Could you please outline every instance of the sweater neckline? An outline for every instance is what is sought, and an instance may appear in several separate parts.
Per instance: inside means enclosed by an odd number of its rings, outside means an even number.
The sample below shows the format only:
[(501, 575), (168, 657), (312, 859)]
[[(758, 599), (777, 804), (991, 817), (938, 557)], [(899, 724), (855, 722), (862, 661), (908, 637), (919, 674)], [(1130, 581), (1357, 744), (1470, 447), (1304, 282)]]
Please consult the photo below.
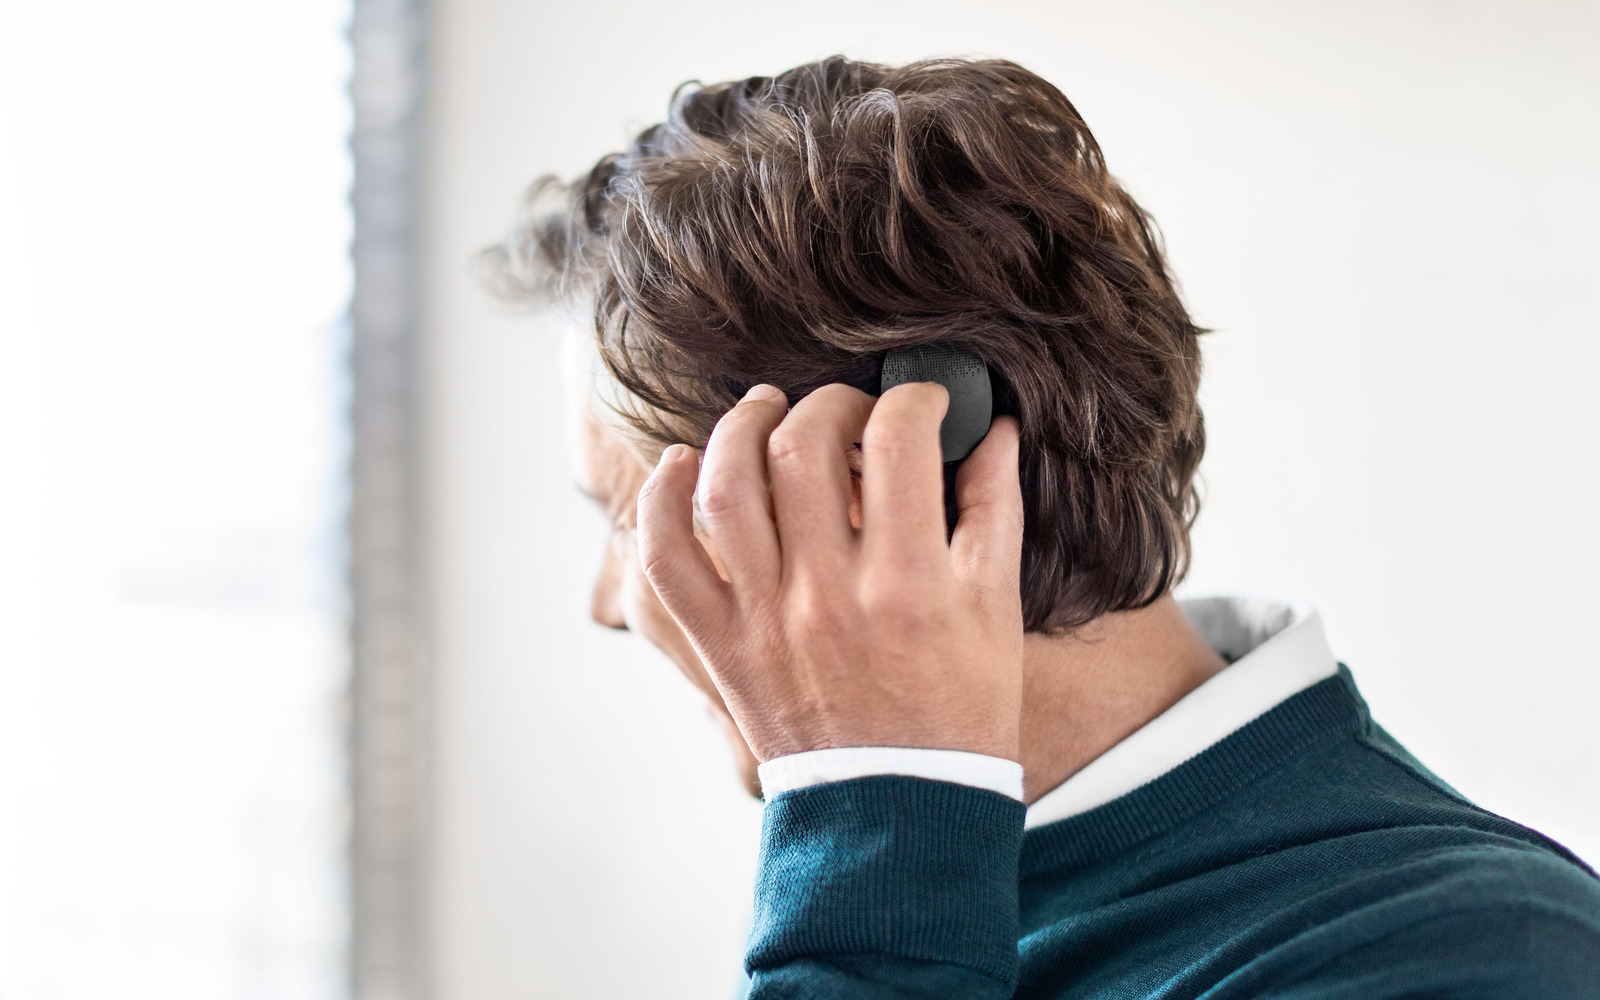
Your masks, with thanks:
[(1024, 879), (1035, 873), (1085, 867), (1114, 856), (1193, 817), (1282, 766), (1307, 747), (1327, 737), (1348, 734), (1367, 724), (1371, 717), (1347, 667), (1340, 663), (1336, 674), (1297, 693), (1177, 767), (1135, 789), (1094, 809), (1027, 830), (1024, 838), (1020, 874)]
[(1027, 807), (1025, 826), (1034, 828), (1086, 812), (1126, 794), (1185, 762), (1297, 693), (1337, 673), (1337, 662), (1329, 649), (1318, 613), (1309, 605), (1235, 597), (1214, 597), (1179, 601), (1180, 609), (1206, 642), (1228, 664), (1154, 718), (1091, 761)]

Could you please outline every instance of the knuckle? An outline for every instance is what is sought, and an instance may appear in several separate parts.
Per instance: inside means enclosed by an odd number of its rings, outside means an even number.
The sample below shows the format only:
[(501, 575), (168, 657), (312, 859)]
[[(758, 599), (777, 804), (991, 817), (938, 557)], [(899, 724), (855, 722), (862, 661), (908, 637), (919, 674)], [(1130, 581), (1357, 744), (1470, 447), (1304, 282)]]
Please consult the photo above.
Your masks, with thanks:
[(738, 509), (740, 504), (737, 492), (719, 477), (702, 483), (696, 502), (701, 514), (708, 522), (721, 520)]
[(805, 578), (796, 581), (791, 590), (788, 603), (790, 619), (808, 634), (836, 634), (844, 626), (847, 615), (846, 601), (841, 600), (840, 588), (823, 579)]
[(815, 458), (818, 450), (814, 438), (786, 425), (775, 430), (768, 440), (767, 455), (769, 465), (788, 467), (807, 464)]
[[(674, 559), (666, 547), (656, 544), (651, 544), (646, 540), (641, 540), (639, 555), (639, 565), (647, 580), (659, 591), (670, 592), (670, 584), (675, 572)], [(664, 592), (663, 599), (667, 596)]]
[(868, 620), (877, 620), (891, 612), (898, 598), (891, 588), (884, 586), (881, 579), (863, 579), (857, 589), (857, 602)]
[(883, 459), (895, 460), (909, 456), (916, 451), (918, 442), (910, 427), (897, 423), (881, 423), (868, 425), (862, 444), (864, 450)]
[(824, 597), (815, 586), (802, 583), (796, 585), (791, 591), (788, 603), (789, 618), (803, 631), (810, 632), (825, 629), (833, 613)]
[(880, 627), (920, 627), (936, 617), (934, 595), (930, 594), (914, 575), (880, 570), (863, 576), (858, 584), (856, 596), (857, 602), (867, 619)]

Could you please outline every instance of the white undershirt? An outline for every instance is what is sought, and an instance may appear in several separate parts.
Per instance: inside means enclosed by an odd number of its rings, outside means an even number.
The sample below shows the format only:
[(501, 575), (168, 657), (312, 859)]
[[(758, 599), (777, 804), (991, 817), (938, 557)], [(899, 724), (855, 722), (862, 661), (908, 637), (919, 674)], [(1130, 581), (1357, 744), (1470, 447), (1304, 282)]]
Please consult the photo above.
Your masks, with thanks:
[[(1026, 826), (1031, 828), (1082, 813), (1116, 799), (1175, 768), (1295, 694), (1336, 673), (1337, 664), (1328, 648), (1318, 613), (1308, 606), (1229, 597), (1179, 601), (1187, 619), (1229, 665), (1036, 801), (1027, 811)], [(811, 785), (876, 775), (900, 775), (948, 781), (991, 790), (1023, 801), (1022, 766), (1015, 761), (962, 751), (896, 747), (849, 747), (808, 751), (769, 760), (757, 768), (766, 798)]]

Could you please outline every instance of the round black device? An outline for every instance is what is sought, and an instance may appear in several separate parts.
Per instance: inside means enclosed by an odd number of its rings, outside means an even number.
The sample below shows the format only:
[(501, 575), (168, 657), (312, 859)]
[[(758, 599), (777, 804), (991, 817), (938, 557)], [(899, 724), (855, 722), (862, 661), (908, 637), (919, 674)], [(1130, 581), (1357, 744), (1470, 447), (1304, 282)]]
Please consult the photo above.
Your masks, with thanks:
[(949, 393), (949, 405), (940, 429), (942, 453), (945, 463), (958, 462), (967, 457), (988, 432), (993, 416), (993, 392), (989, 373), (984, 361), (969, 353), (940, 343), (889, 351), (884, 358), (879, 393), (893, 386), (909, 382), (933, 382), (943, 385)]
[(953, 532), (958, 513), (955, 494), (956, 472), (960, 461), (966, 458), (988, 433), (994, 413), (994, 391), (987, 365), (975, 355), (944, 344), (929, 344), (889, 351), (884, 358), (879, 387), (880, 394), (892, 386), (910, 382), (935, 382), (944, 386), (949, 394), (949, 404), (940, 428), (940, 437), (944, 466), (944, 496), (947, 536)]

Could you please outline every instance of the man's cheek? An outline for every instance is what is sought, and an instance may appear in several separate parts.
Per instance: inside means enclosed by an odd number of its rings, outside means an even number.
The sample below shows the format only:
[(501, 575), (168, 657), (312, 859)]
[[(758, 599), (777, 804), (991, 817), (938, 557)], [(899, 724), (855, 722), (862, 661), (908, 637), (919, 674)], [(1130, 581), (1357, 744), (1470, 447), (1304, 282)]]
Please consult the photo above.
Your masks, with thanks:
[(622, 569), (622, 598), (631, 629), (638, 632), (655, 645), (662, 646), (677, 629), (675, 624), (655, 593), (648, 580), (638, 568), (636, 561), (630, 559)]

